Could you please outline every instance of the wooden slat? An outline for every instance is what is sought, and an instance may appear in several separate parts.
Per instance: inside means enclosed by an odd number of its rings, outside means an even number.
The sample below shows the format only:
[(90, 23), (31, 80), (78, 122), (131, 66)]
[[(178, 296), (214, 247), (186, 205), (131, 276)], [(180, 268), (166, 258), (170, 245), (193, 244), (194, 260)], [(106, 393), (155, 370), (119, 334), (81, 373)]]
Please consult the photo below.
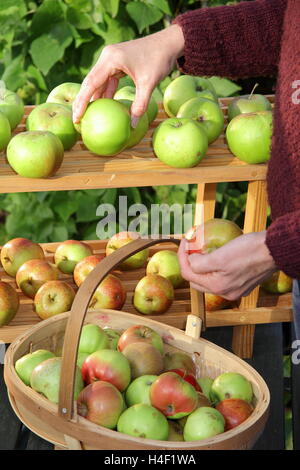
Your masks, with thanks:
[[(254, 182), (249, 182), (248, 189), (244, 225), (244, 233), (258, 232), (264, 230), (266, 226), (268, 202), (267, 200), (266, 181), (256, 181)], [(243, 327), (237, 326), (233, 332), (233, 351), (239, 356), (244, 358), (252, 356), (255, 327), (254, 324)], [(243, 310), (247, 310), (256, 307), (259, 293), (259, 287), (257, 287), (246, 297), (242, 298), (240, 309)]]
[[(154, 156), (151, 144), (151, 137), (154, 129), (166, 116), (161, 108), (158, 117), (151, 126), (144, 139), (134, 148), (122, 152), (116, 156), (110, 157), (102, 157), (89, 152), (79, 140), (71, 151), (66, 151), (63, 164), (55, 176), (47, 179), (35, 179), (23, 178), (15, 174), (6, 161), (4, 153), (0, 154), (0, 193), (19, 192), (51, 191), (104, 188), (143, 187), (157, 185), (178, 184), (213, 183), (229, 181), (252, 181), (266, 179), (266, 164), (249, 165), (235, 158), (230, 152), (226, 143), (224, 134), (216, 141), (210, 145), (206, 156), (197, 167), (186, 169), (175, 169), (163, 164)], [(221, 102), (225, 116), (227, 115), (227, 106), (231, 99), (222, 99)], [(25, 118), (13, 133), (23, 132), (25, 128)], [(33, 106), (26, 106), (25, 117), (32, 111)], [(273, 97), (269, 97), (271, 102)]]
[[(200, 183), (197, 187), (196, 205), (195, 212), (194, 225), (200, 225), (204, 222), (214, 217), (215, 210), (216, 196), (216, 183)], [(202, 330), (204, 331), (206, 327), (206, 317), (204, 299), (204, 295), (195, 289), (191, 288), (190, 290), (191, 300), (191, 310), (193, 314), (198, 315), (200, 314), (202, 321)]]

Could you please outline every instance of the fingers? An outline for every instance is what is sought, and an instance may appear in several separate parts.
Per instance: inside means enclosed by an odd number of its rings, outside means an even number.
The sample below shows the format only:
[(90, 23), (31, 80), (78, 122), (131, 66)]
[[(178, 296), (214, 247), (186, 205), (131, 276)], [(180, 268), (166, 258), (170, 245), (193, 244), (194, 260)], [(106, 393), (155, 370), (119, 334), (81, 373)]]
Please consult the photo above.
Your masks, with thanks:
[(102, 95), (103, 91), (103, 83), (101, 87), (101, 82), (95, 79), (96, 72), (93, 68), (92, 70), (87, 76), (84, 80), (82, 84), (79, 92), (73, 104), (73, 119), (74, 123), (78, 123), (84, 112), (89, 102), (94, 94), (98, 94)]
[(187, 254), (187, 243), (185, 239), (183, 239), (178, 250), (178, 256), (181, 268), (181, 273), (183, 277), (191, 283), (193, 283), (197, 285), (197, 289), (203, 291), (201, 292), (207, 291), (208, 287), (204, 285), (202, 277), (192, 271), (189, 262), (189, 258)]
[(104, 93), (103, 92), (103, 97), (108, 98), (113, 98), (118, 87), (119, 79), (116, 77), (112, 77), (108, 80), (106, 89)]
[(131, 112), (132, 118), (139, 118), (147, 111), (148, 106), (153, 89), (149, 83), (146, 86), (143, 81), (143, 85), (139, 83), (136, 83), (136, 90), (135, 99), (133, 103), (131, 108)]

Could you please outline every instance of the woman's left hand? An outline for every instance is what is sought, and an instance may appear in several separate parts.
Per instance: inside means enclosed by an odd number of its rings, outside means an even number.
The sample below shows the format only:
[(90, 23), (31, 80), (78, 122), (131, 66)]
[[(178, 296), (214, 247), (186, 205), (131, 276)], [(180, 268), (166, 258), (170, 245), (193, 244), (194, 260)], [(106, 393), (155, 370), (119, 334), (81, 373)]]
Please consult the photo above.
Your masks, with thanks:
[(208, 254), (194, 254), (188, 255), (188, 241), (184, 239), (181, 242), (178, 253), (183, 277), (190, 282), (192, 287), (202, 292), (207, 292), (219, 295), (228, 300), (235, 300), (247, 295), (259, 284), (265, 279), (269, 277), (278, 269), (265, 243), (266, 231), (262, 231), (239, 236), (225, 245)]

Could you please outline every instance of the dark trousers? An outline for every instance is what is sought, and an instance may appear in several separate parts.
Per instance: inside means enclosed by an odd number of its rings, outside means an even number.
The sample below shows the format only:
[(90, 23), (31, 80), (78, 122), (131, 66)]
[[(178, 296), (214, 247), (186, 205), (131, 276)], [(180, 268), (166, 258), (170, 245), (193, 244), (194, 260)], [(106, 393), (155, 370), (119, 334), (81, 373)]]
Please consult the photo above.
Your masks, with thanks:
[(297, 340), (300, 340), (300, 281), (298, 280), (294, 280), (293, 283), (293, 306), (294, 326), (295, 336)]

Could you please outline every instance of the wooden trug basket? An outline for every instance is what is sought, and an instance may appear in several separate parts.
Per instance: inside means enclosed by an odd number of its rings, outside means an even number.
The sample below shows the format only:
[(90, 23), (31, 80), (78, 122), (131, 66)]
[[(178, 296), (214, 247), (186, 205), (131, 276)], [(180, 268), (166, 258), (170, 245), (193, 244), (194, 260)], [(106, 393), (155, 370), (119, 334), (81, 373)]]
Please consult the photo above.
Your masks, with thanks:
[[(201, 324), (200, 318), (192, 315), (188, 317), (186, 332), (149, 319), (123, 312), (108, 310), (87, 312), (90, 301), (95, 290), (105, 276), (127, 257), (147, 247), (154, 245), (158, 241), (139, 239), (121, 248), (100, 262), (80, 287), (74, 301), (71, 311), (41, 322), (21, 336), (11, 344), (6, 354), (4, 372), (4, 376), (12, 406), (22, 422), (35, 433), (59, 447), (69, 449), (149, 450), (162, 449), (167, 450), (250, 449), (261, 433), (267, 420), (270, 396), (267, 386), (259, 374), (244, 361), (214, 344), (200, 338)], [(125, 329), (132, 325), (141, 324), (151, 327), (161, 335), (165, 344), (165, 350), (179, 349), (191, 354), (197, 365), (198, 375), (214, 377), (226, 371), (238, 372), (242, 374), (252, 383), (255, 399), (255, 408), (251, 416), (243, 423), (234, 429), (202, 441), (186, 442), (159, 441), (132, 437), (94, 424), (76, 414), (76, 405), (73, 401), (74, 377), (79, 339), (84, 321), (121, 330)], [(16, 374), (14, 364), (22, 355), (41, 348), (49, 349), (58, 354), (62, 353), (62, 369), (60, 386), (59, 403), (55, 405), (23, 383)], [(170, 240), (160, 239), (161, 243)]]

